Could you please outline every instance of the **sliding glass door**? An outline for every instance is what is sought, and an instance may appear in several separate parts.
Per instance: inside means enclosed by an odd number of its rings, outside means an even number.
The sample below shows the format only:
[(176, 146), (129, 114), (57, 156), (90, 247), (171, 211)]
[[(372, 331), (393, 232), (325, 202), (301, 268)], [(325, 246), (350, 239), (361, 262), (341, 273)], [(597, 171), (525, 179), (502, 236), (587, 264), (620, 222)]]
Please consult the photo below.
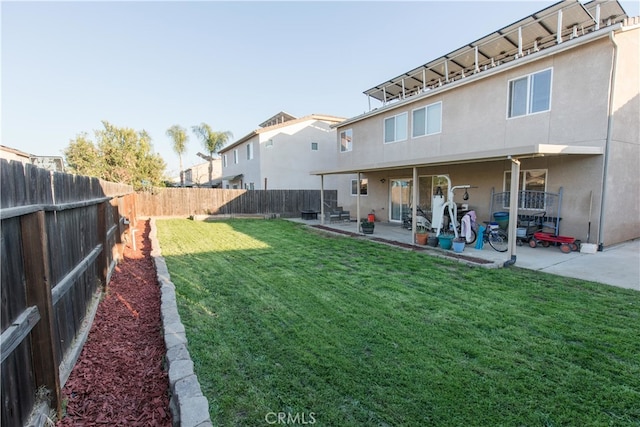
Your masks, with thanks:
[(390, 211), (391, 213), (390, 220), (394, 222), (401, 222), (404, 214), (411, 214), (412, 179), (392, 179), (390, 182), (391, 189), (390, 206)]

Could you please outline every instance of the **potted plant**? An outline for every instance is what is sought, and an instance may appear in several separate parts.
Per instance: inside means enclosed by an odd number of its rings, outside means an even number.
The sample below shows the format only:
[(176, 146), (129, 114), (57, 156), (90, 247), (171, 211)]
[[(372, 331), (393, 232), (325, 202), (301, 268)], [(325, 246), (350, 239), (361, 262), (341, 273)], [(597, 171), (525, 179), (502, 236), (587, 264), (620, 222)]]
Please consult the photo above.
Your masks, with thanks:
[(454, 236), (455, 235), (447, 233), (443, 233), (438, 236), (438, 238), (439, 246), (443, 249), (451, 249)]
[(452, 245), (454, 252), (459, 253), (463, 252), (465, 247), (466, 241), (467, 240), (463, 237), (458, 237), (453, 240)]
[(416, 243), (420, 245), (426, 245), (427, 243), (428, 236), (428, 232), (427, 228), (423, 225), (416, 225), (416, 233), (415, 240), (416, 238)]
[(360, 222), (360, 224), (361, 230), (363, 234), (373, 234), (375, 224), (374, 222), (370, 222), (367, 218), (362, 218)]

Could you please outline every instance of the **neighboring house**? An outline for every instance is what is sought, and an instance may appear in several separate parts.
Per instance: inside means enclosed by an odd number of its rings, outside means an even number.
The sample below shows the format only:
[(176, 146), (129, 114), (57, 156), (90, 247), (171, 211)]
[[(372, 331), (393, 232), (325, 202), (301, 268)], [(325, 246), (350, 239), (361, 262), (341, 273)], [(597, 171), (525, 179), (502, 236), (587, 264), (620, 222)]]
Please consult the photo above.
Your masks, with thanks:
[[(345, 119), (343, 118), (317, 114), (312, 114), (301, 118), (297, 118), (284, 112), (280, 112), (259, 125), (260, 128), (225, 147), (218, 153), (222, 156), (223, 188), (260, 190), (269, 189), (320, 189), (321, 181), (318, 177), (310, 174), (311, 170), (320, 167), (334, 167), (336, 160), (336, 130), (332, 127)], [(324, 182), (324, 189), (335, 189), (336, 178), (330, 178)]]
[(33, 164), (39, 167), (47, 169), (51, 171), (60, 172), (64, 172), (64, 162), (62, 156), (38, 156), (31, 154), (6, 146), (0, 145), (0, 157), (10, 161), (18, 161), (24, 164)]
[[(454, 185), (471, 185), (468, 201), (463, 199), (464, 190), (456, 192), (456, 204), (468, 203), (478, 213), (478, 223), (492, 219), (491, 214), (498, 210), (510, 211), (511, 217), (552, 209), (559, 218), (559, 234), (598, 243), (601, 247), (640, 237), (640, 98), (640, 18), (628, 18), (618, 1), (595, 1), (583, 4), (575, 0), (568, 0), (551, 6), (452, 52), (365, 91), (370, 100), (382, 104), (366, 113), (336, 125), (338, 154), (337, 167), (313, 169), (314, 175), (341, 177), (338, 204), (363, 217), (374, 208), (377, 220), (400, 223), (402, 215), (413, 210), (413, 201), (430, 210), (434, 194), (445, 182), (439, 175), (447, 175)], [(512, 189), (562, 194), (561, 202), (542, 199), (535, 203), (522, 199), (514, 207), (506, 200), (497, 200), (491, 195)], [(357, 196), (358, 176), (365, 195)]]
[(215, 158), (212, 162), (212, 181), (209, 183), (209, 170), (210, 164), (208, 161), (203, 163), (192, 166), (184, 171), (184, 183), (185, 187), (221, 187), (222, 181), (222, 162), (221, 158)]

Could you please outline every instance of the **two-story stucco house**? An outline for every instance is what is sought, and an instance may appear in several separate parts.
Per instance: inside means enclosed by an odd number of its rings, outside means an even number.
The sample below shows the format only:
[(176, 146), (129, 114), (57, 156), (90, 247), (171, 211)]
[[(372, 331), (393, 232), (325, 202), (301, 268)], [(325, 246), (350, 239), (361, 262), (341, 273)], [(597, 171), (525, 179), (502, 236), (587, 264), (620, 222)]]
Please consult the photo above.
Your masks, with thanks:
[[(284, 112), (281, 112), (261, 123), (259, 128), (220, 150), (222, 160), (223, 188), (260, 190), (271, 189), (320, 189), (320, 181), (317, 176), (310, 175), (310, 171), (319, 167), (334, 167), (336, 159), (335, 143), (336, 139), (336, 130), (332, 127), (345, 119), (327, 115), (313, 114), (298, 118)], [(325, 181), (325, 189), (336, 189), (335, 179)]]
[[(377, 220), (397, 222), (409, 211), (415, 215), (415, 205), (431, 209), (433, 194), (450, 179), (453, 186), (468, 185), (469, 200), (463, 200), (464, 190), (455, 192), (455, 202), (475, 210), (480, 224), (498, 210), (509, 212), (511, 218), (544, 210), (559, 227), (558, 234), (605, 246), (640, 237), (640, 62), (640, 18), (629, 18), (618, 1), (593, 1), (588, 3), (564, 0), (363, 92), (378, 106), (367, 113), (348, 119), (336, 126), (338, 158), (336, 168), (317, 169), (312, 173), (323, 176), (341, 175), (338, 204), (363, 217), (374, 208)], [(521, 191), (539, 192), (542, 196), (534, 202), (521, 195)], [(508, 194), (506, 199), (496, 199), (495, 194)], [(358, 188), (366, 188), (366, 195), (358, 195)]]
[[(194, 165), (184, 171), (184, 185), (187, 187), (210, 187), (217, 188), (221, 187), (222, 181), (222, 162), (221, 158), (214, 158), (211, 162), (207, 161), (207, 162)], [(211, 181), (209, 181), (209, 168), (212, 167)], [(201, 157), (208, 157), (205, 155), (201, 155)]]

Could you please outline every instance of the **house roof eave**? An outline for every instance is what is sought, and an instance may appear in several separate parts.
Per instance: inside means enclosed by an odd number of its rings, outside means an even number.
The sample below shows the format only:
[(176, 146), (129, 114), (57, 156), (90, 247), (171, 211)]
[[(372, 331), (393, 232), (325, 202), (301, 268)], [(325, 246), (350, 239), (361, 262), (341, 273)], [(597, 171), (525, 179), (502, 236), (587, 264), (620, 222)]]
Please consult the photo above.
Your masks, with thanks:
[(310, 175), (333, 175), (403, 169), (415, 167), (423, 167), (453, 164), (473, 163), (517, 158), (521, 159), (525, 158), (566, 155), (601, 155), (605, 152), (601, 146), (580, 146), (557, 144), (536, 144), (509, 148), (494, 149), (458, 154), (454, 154), (414, 159), (410, 161), (398, 161), (364, 164), (358, 167), (352, 167), (311, 171)]

